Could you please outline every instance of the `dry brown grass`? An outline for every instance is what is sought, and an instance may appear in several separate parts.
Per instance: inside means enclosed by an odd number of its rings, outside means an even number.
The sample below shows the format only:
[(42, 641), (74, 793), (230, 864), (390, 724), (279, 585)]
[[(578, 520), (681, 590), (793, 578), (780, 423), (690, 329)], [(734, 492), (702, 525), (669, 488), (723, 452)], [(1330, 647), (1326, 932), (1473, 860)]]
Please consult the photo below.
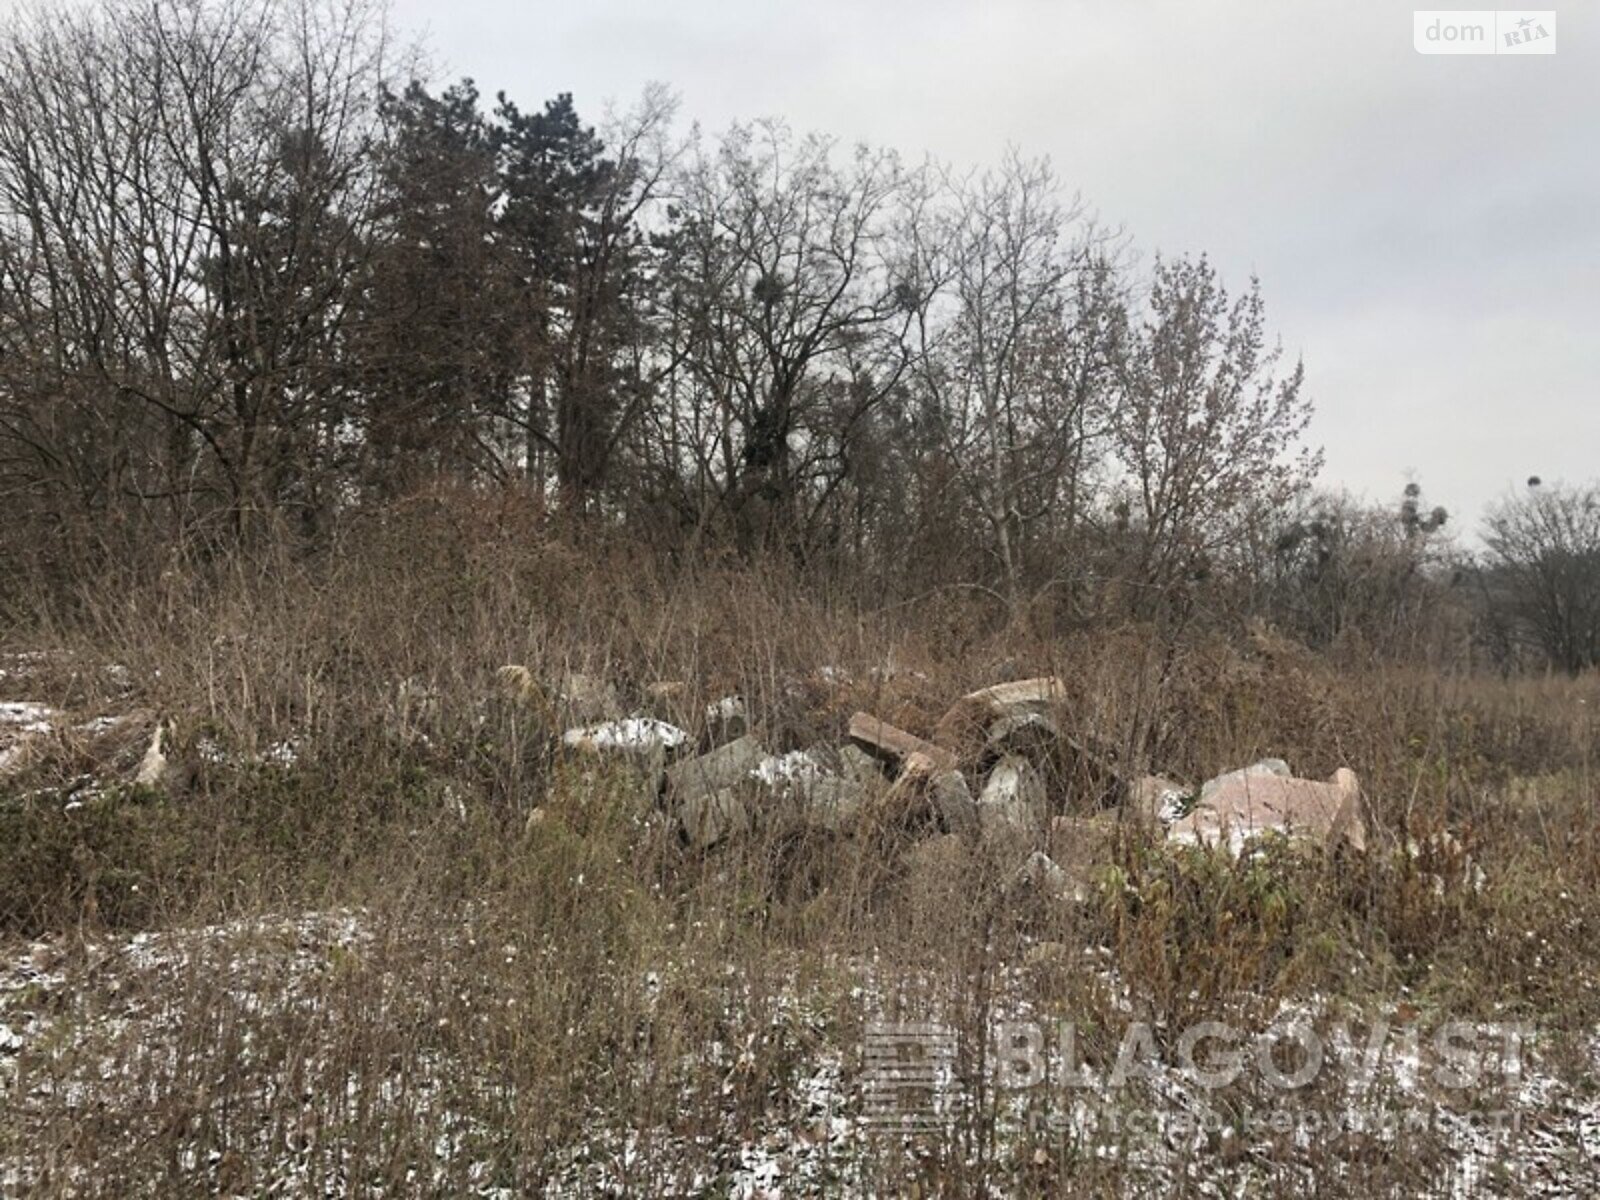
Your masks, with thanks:
[[(739, 1149), (783, 1133), (816, 1151), (789, 1191), (1124, 1195), (1242, 1171), (1221, 1142), (1152, 1184), (1139, 1145), (1097, 1157), (1064, 1137), (1020, 1137), (971, 1056), (972, 1110), (921, 1148), (841, 1138), (804, 1099), (816, 1074), (833, 1063), (846, 1094), (862, 1023), (875, 1015), (950, 1021), (973, 1056), (1005, 1012), (1066, 1015), (1099, 1031), (1104, 1055), (1134, 1015), (1173, 1030), (1197, 1018), (1259, 1021), (1296, 1000), (1534, 1022), (1552, 1031), (1589, 1031), (1600, 1014), (1600, 846), (1594, 815), (1595, 680), (1506, 682), (1382, 666), (1338, 668), (1272, 639), (1212, 628), (1167, 643), (1145, 628), (1070, 630), (998, 621), (981, 596), (946, 593), (891, 606), (817, 587), (776, 569), (662, 563), (632, 547), (542, 541), (516, 523), (453, 513), (376, 528), (335, 560), (173, 565), (147, 579), (106, 585), (17, 629), (4, 649), (38, 651), (29, 695), (79, 717), (138, 710), (173, 722), (177, 781), (159, 793), (113, 785), (68, 811), (71, 782), (91, 769), (127, 771), (139, 739), (108, 747), (63, 735), (0, 798), (0, 916), (10, 960), (32, 953), (55, 984), (9, 991), (3, 1020), (35, 1029), (0, 1117), (0, 1162), (27, 1164), (24, 1186), (40, 1195), (184, 1193), (531, 1194), (566, 1181), (567, 1193), (713, 1194), (733, 1189)], [(1127, 832), (1081, 906), (1018, 893), (1011, 863), (979, 846), (915, 838), (889, 821), (872, 836), (756, 838), (699, 856), (684, 850), (639, 775), (559, 754), (560, 717), (499, 699), (494, 671), (511, 661), (548, 680), (575, 669), (607, 677), (632, 704), (654, 680), (685, 681), (679, 716), (731, 691), (746, 695), (774, 749), (836, 739), (857, 707), (926, 734), (950, 698), (1007, 674), (1056, 673), (1069, 683), (1072, 732), (1187, 780), (1274, 753), (1314, 776), (1348, 763), (1361, 772), (1377, 837), (1363, 859), (1284, 848), (1242, 863), (1168, 850)], [(1321, 1144), (1250, 1157), (1252, 1187), (1287, 1191), (1312, 1174), (1325, 1194), (1412, 1194), (1446, 1152), (1424, 1138), (1413, 1146)], [(1449, 829), (1469, 856), (1404, 854), (1398, 846)], [(1057, 808), (1080, 809), (1093, 798), (1057, 793)]]

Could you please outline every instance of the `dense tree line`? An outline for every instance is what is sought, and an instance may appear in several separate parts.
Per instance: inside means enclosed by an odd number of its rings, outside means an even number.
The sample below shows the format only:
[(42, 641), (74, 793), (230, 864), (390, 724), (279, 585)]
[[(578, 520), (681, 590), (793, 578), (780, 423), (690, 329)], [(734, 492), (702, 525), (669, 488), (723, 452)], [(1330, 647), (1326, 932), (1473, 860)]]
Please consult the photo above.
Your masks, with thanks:
[(1143, 278), (1125, 266), (1126, 248), (1063, 196), (1047, 165), (1015, 157), (969, 178), (761, 122), (710, 139), (674, 134), (671, 99), (657, 90), (597, 131), (564, 95), (528, 111), (504, 93), (488, 104), (470, 81), (436, 90), (414, 81), (363, 0), (126, 0), (24, 21), (6, 37), (0, 136), (3, 405), (7, 494), (37, 510), (96, 518), (135, 506), (242, 534), (268, 516), (315, 531), (350, 504), (403, 494), (440, 475), (482, 484), (524, 481), (564, 514), (620, 519), (806, 556), (962, 531), (1010, 590), (1035, 577), (1041, 539), (1075, 534), (1117, 490), (1155, 577), (1224, 546), (1230, 522), (1255, 501), (1276, 501), (1308, 474), (1281, 452), (1305, 427), (1298, 370), (1279, 377), (1255, 289), (1231, 298), (1205, 261), (1160, 262)]
[[(712, 137), (680, 130), (664, 89), (591, 125), (566, 94), (527, 110), (504, 92), (487, 101), (471, 81), (429, 87), (366, 0), (117, 0), (99, 7), (43, 10), (15, 19), (0, 44), (0, 491), (12, 536), (0, 551), (126, 536), (231, 545), (283, 530), (315, 546), (345, 519), (438, 487), (525, 489), (553, 520), (628, 527), (662, 547), (779, 555), (819, 572), (842, 567), (899, 592), (954, 584), (987, 589), (1014, 611), (1043, 597), (1075, 614), (1188, 612), (1197, 590), (1229, 584), (1315, 642), (1405, 606), (1440, 569), (1424, 551), (1443, 516), (1362, 513), (1307, 492), (1320, 456), (1302, 442), (1311, 411), (1300, 365), (1281, 362), (1255, 282), (1234, 293), (1205, 258), (1143, 258), (1062, 187), (1048, 164), (1010, 153), (991, 169), (966, 174), (758, 121)], [(1505, 522), (1500, 544), (1527, 536)]]

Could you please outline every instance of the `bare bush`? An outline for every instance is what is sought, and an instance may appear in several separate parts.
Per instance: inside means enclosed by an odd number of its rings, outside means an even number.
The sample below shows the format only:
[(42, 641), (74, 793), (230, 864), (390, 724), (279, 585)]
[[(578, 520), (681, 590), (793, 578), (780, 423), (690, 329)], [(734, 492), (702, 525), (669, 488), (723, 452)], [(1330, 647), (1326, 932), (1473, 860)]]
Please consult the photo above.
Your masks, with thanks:
[(1487, 569), (1485, 580), (1491, 615), (1511, 642), (1537, 648), (1553, 667), (1574, 674), (1600, 663), (1600, 492), (1592, 487), (1552, 485), (1531, 488), (1527, 494), (1502, 501), (1486, 519)]

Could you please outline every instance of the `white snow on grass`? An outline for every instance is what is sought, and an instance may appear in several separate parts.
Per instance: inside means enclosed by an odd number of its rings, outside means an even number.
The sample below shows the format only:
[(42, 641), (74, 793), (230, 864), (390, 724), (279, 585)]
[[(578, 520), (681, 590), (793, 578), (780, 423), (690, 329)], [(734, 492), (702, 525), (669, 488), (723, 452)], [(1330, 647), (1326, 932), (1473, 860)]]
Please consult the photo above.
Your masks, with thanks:
[(735, 695), (730, 695), (706, 705), (706, 716), (708, 720), (733, 720), (747, 715), (747, 707), (743, 697)]
[(810, 751), (798, 750), (765, 758), (750, 771), (750, 776), (773, 788), (787, 784), (810, 782), (828, 773), (826, 767)]
[[(327, 1092), (306, 1102), (337, 1113), (342, 1098), (393, 1108), (396, 1119), (423, 1122), (433, 1140), (407, 1180), (418, 1191), (456, 1186), (455, 1194), (509, 1197), (504, 1131), (476, 1100), (502, 1086), (491, 1065), (424, 1048), (376, 1084), (331, 1070), (339, 1045), (318, 1040), (319, 1029), (337, 1032), (338, 976), (346, 955), (365, 956), (388, 942), (361, 912), (339, 911), (267, 917), (197, 929), (135, 935), (95, 945), (37, 943), (0, 962), (0, 1100), (51, 1114), (90, 1112), (128, 1121), (150, 1101), (141, 1072), (163, 1066), (199, 1014), (181, 1008), (182, 993), (161, 984), (199, 971), (222, 982), (233, 1022), (246, 1027), (239, 1051), (267, 1085), (300, 1062)], [(1317, 1128), (1350, 1129), (1360, 1154), (1429, 1154), (1427, 1196), (1578, 1195), (1600, 1166), (1600, 1109), (1589, 1087), (1573, 1087), (1533, 1058), (1515, 1100), (1527, 1119), (1516, 1136), (1501, 1137), (1469, 1108), (1440, 1101), (1399, 1043), (1382, 1055), (1375, 1087), (1321, 1092), (1303, 1112), (1320, 1118), (1276, 1137), (1260, 1116), (1299, 1109), (1280, 1092), (1214, 1097), (1169, 1070), (1118, 1089), (1106, 1081), (1108, 1063), (1093, 1069), (1089, 1085), (1051, 1093), (1046, 1130), (1106, 1169), (1126, 1194), (1237, 1195), (1315, 1189), (1319, 1171), (1338, 1170), (1339, 1156), (1323, 1153)], [(635, 1125), (597, 1108), (568, 1143), (546, 1149), (543, 1196), (689, 1195), (863, 1197), (881, 1194), (883, 1165), (912, 1150), (867, 1120), (858, 1018), (885, 1019), (917, 982), (858, 960), (848, 1002), (817, 1000), (790, 984), (771, 994), (738, 976), (717, 992), (722, 1034), (682, 1058), (636, 1062), (642, 1072), (684, 1072), (679, 1110), (696, 1120)], [(349, 1183), (336, 1174), (346, 1146), (332, 1140), (310, 1153), (305, 1143), (263, 1140), (242, 1145), (261, 1181), (287, 1194), (340, 1194)], [(1028, 1122), (1040, 1116), (1040, 1091), (995, 1091), (993, 1164), (1045, 1152)], [(1000, 1011), (1037, 1020), (1027, 970), (1002, 966), (995, 980)], [(0, 1194), (22, 1194), (39, 1179), (20, 1141), (0, 1152)], [(186, 1172), (211, 1181), (217, 1154), (198, 1140), (176, 1148)], [(1279, 1008), (1278, 1017), (1310, 1021), (1336, 1015), (1321, 996)], [(788, 1055), (789, 1066), (749, 1093), (762, 1053)], [(653, 1002), (682, 968), (665, 961), (644, 976)], [(1407, 1114), (1421, 1109), (1429, 1118), (1424, 1140), (1399, 1137)], [(255, 1030), (292, 1031), (306, 1033), (291, 1051)], [(1046, 1045), (1050, 1078), (1066, 1079), (1060, 1044)], [(1084, 969), (1112, 985), (1115, 971), (1086, 952)], [(953, 1077), (952, 1120), (971, 1110)], [(936, 1136), (952, 1153), (964, 1153), (948, 1129)], [(936, 1002), (917, 1018), (941, 1016)], [(460, 932), (471, 945), (470, 918)]]
[(0, 774), (6, 774), (22, 766), (31, 739), (51, 733), (54, 727), (55, 710), (45, 705), (29, 701), (0, 701)]
[(608, 750), (645, 750), (657, 747), (672, 749), (682, 745), (689, 739), (685, 731), (665, 721), (647, 717), (630, 717), (624, 719), (571, 729), (563, 735), (563, 744), (570, 748), (584, 748)]
[(299, 750), (296, 742), (293, 738), (271, 744), (261, 755), (261, 761), (269, 765), (286, 768), (294, 766), (297, 762), (299, 757)]
[(33, 675), (38, 667), (46, 662), (50, 656), (41, 651), (25, 651), (0, 655), (0, 684), (4, 684), (14, 679), (24, 679)]
[(45, 705), (27, 701), (0, 701), (0, 726), (24, 734), (49, 733), (53, 727), (54, 710)]

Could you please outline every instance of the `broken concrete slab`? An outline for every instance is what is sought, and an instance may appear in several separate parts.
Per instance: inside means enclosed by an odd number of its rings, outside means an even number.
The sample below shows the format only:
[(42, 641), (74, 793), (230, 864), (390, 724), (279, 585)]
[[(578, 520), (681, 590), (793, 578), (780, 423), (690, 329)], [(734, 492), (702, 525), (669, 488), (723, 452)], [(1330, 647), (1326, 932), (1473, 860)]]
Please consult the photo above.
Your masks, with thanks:
[(898, 728), (866, 712), (857, 712), (850, 718), (847, 735), (856, 745), (879, 760), (911, 771), (952, 769), (957, 765), (955, 756), (947, 749)]
[(1282, 778), (1292, 778), (1291, 769), (1285, 760), (1274, 758), (1266, 758), (1244, 767), (1219, 775), (1208, 780), (1201, 787), (1199, 798), (1203, 803), (1217, 790), (1238, 780), (1252, 777), (1271, 776)]
[(850, 779), (870, 790), (878, 789), (890, 782), (881, 762), (853, 743), (847, 743), (837, 749), (838, 772), (842, 777)]
[(750, 779), (752, 775), (769, 757), (760, 742), (752, 736), (745, 736), (709, 752), (674, 764), (666, 772), (666, 787), (669, 798), (681, 800), (736, 786)]
[(814, 749), (790, 751), (783, 754), (765, 756), (751, 768), (749, 775), (773, 790), (782, 790), (801, 785), (833, 772), (831, 768), (830, 757), (824, 749)]
[(1048, 713), (1024, 711), (1005, 715), (991, 723), (986, 733), (985, 756), (998, 757), (1007, 754), (1021, 754), (1036, 762), (1044, 762), (1056, 751), (1062, 740), (1062, 733), (1056, 721)]
[(731, 835), (748, 832), (757, 825), (768, 830), (818, 829), (838, 833), (851, 829), (873, 792), (888, 787), (882, 774), (876, 774), (873, 789), (843, 773), (840, 755), (825, 746), (770, 756), (755, 737), (748, 735), (703, 755), (677, 764), (666, 771), (666, 791), (670, 805), (677, 811), (692, 844), (705, 849)]
[(1042, 832), (1046, 822), (1048, 799), (1044, 781), (1037, 770), (1027, 759), (1017, 755), (1002, 757), (990, 772), (977, 801), (979, 826), (986, 835), (997, 834), (1031, 836)]
[(930, 768), (904, 771), (887, 789), (868, 789), (869, 796), (878, 793), (872, 807), (875, 819), (887, 827), (897, 827), (926, 836), (933, 830), (970, 836), (977, 830), (976, 805), (966, 780), (960, 772)]
[(679, 814), (680, 825), (690, 846), (698, 850), (706, 850), (736, 835), (748, 833), (751, 828), (751, 816), (746, 798), (736, 786), (694, 793), (683, 798)]
[[(844, 754), (829, 747), (821, 746), (764, 758), (750, 771), (749, 779), (768, 793), (768, 808), (775, 824), (802, 829), (819, 829), (837, 833), (852, 827), (872, 794), (888, 787), (888, 782), (872, 763), (870, 783), (849, 774)], [(863, 752), (854, 749), (855, 754), (873, 763)]]
[(832, 776), (847, 779), (870, 791), (877, 791), (887, 787), (891, 780), (880, 762), (855, 745), (847, 743), (837, 747), (823, 744), (766, 758), (754, 770), (755, 777), (775, 787)]
[(999, 683), (970, 694), (964, 699), (981, 700), (1000, 712), (1022, 705), (1057, 705), (1066, 699), (1065, 685), (1060, 678), (1053, 676), (1044, 676)]
[(1366, 829), (1361, 810), (1361, 788), (1353, 771), (1341, 767), (1328, 782), (1289, 777), (1274, 770), (1245, 769), (1212, 780), (1215, 785), (1187, 816), (1174, 823), (1168, 831), (1168, 842), (1227, 849), (1237, 857), (1253, 839), (1267, 833), (1310, 839), (1329, 847), (1343, 843), (1361, 852), (1366, 847)]
[(1019, 716), (1028, 712), (1045, 713), (1065, 701), (1065, 686), (1060, 679), (1050, 676), (996, 684), (968, 694), (948, 709), (935, 727), (932, 741), (947, 748), (966, 761), (981, 751), (992, 723), (1001, 718)]
[(1140, 819), (1164, 826), (1179, 820), (1184, 814), (1193, 790), (1164, 776), (1144, 775), (1134, 780), (1128, 785), (1124, 799), (1126, 807)]
[(824, 776), (812, 780), (801, 787), (793, 798), (793, 818), (802, 828), (823, 830), (834, 833), (846, 832), (854, 826), (869, 799), (867, 790), (856, 782), (837, 776)]
[(1066, 699), (1065, 685), (1059, 677), (1045, 676), (995, 684), (967, 694), (946, 712), (946, 718), (953, 720), (958, 719), (964, 710), (981, 713), (986, 719), (1023, 709), (1044, 710), (1058, 705)]
[(979, 825), (978, 807), (963, 775), (955, 770), (936, 771), (927, 777), (928, 794), (942, 827), (948, 832), (961, 834), (973, 832)]

